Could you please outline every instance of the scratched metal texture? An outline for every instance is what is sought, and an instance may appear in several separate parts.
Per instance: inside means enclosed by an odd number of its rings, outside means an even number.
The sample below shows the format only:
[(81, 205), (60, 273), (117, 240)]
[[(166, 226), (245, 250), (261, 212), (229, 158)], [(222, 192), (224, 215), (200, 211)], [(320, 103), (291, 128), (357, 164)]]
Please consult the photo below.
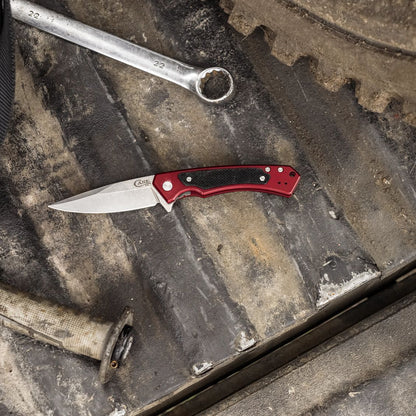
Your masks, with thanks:
[[(38, 3), (96, 27), (178, 59), (200, 66), (220, 65), (233, 72), (237, 93), (227, 105), (209, 106), (184, 89), (16, 22), (16, 94), (12, 126), (0, 150), (0, 281), (107, 320), (116, 320), (127, 304), (135, 310), (135, 341), (126, 364), (108, 385), (100, 386), (97, 377), (99, 363), (34, 341), (0, 327), (0, 414), (31, 415), (82, 415), (139, 414), (173, 394), (197, 384), (215, 370), (248, 353), (244, 349), (255, 341), (254, 353), (352, 293), (363, 292), (375, 282), (415, 260), (416, 200), (415, 130), (401, 121), (394, 104), (381, 116), (365, 112), (358, 104), (348, 85), (335, 94), (323, 90), (314, 81), (304, 60), (289, 68), (271, 57), (259, 31), (246, 39), (234, 31), (216, 1), (93, 1), (71, 0), (60, 2), (49, 0)], [(109, 215), (83, 215), (58, 212), (47, 209), (47, 204), (105, 184), (160, 172), (201, 166), (256, 163), (290, 164), (303, 175), (294, 197), (287, 199), (265, 194), (233, 193), (207, 199), (189, 198), (177, 202), (170, 214), (158, 206), (145, 210)], [(211, 371), (196, 377), (192, 367), (212, 366)]]

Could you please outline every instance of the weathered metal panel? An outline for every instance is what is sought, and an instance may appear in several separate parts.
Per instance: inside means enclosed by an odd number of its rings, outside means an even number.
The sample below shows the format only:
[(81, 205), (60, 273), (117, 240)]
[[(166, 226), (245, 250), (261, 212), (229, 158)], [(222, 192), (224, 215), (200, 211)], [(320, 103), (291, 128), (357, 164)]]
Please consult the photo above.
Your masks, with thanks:
[[(316, 86), (302, 63), (289, 69), (268, 56), (259, 37), (241, 38), (229, 26), (216, 3), (183, 2), (93, 2), (69, 1), (66, 8), (55, 2), (40, 2), (87, 23), (171, 56), (198, 65), (222, 64), (235, 75), (237, 93), (231, 102), (217, 107), (205, 105), (186, 90), (17, 23), (17, 50), (16, 100), (12, 127), (0, 151), (2, 192), (0, 223), (1, 241), (0, 264), (2, 281), (111, 321), (128, 305), (135, 309), (135, 341), (128, 362), (111, 384), (102, 388), (96, 378), (97, 364), (0, 329), (1, 373), (0, 404), (16, 414), (37, 414), (59, 409), (62, 414), (110, 414), (114, 409), (136, 411), (204, 378), (194, 373), (229, 362), (255, 341), (259, 347), (313, 316), (321, 308), (350, 292), (414, 258), (415, 206), (414, 131), (394, 119), (392, 112), (378, 118), (364, 114), (347, 88), (333, 95)], [(262, 194), (236, 193), (205, 199), (188, 198), (177, 203), (169, 214), (159, 206), (140, 211), (108, 215), (79, 215), (48, 210), (47, 204), (98, 186), (167, 170), (238, 163), (283, 163), (293, 165), (303, 176), (294, 197), (287, 199)]]

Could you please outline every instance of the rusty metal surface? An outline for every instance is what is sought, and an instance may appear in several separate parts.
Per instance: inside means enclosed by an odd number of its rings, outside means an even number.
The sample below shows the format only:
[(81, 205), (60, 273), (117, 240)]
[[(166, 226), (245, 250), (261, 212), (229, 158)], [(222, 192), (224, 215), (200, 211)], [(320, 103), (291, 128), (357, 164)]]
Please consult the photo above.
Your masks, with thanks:
[[(135, 311), (135, 340), (128, 361), (109, 385), (103, 387), (98, 383), (96, 363), (29, 340), (0, 327), (0, 413), (85, 415), (136, 414), (175, 393), (202, 382), (210, 373), (195, 375), (205, 368), (217, 369), (243, 355), (253, 343), (255, 351), (356, 290), (360, 291), (415, 259), (415, 184), (416, 178), (414, 129), (395, 118), (394, 107), (378, 116), (362, 111), (348, 86), (333, 94), (316, 85), (304, 61), (290, 68), (271, 58), (259, 32), (244, 39), (227, 24), (227, 17), (215, 2), (116, 1), (111, 3), (70, 0), (65, 3), (45, 1), (39, 3), (91, 25), (194, 65), (219, 64), (234, 73), (237, 92), (230, 104), (209, 107), (183, 89), (20, 24), (16, 24), (16, 96), (12, 126), (0, 150), (1, 191), (0, 242), (1, 282), (112, 321), (127, 304)], [(50, 211), (47, 204), (108, 183), (169, 170), (241, 163), (283, 163), (293, 165), (303, 176), (294, 197), (286, 199), (264, 194), (236, 193), (205, 199), (189, 198), (177, 203), (173, 212), (167, 213), (159, 206), (146, 210), (108, 215), (82, 215)]]

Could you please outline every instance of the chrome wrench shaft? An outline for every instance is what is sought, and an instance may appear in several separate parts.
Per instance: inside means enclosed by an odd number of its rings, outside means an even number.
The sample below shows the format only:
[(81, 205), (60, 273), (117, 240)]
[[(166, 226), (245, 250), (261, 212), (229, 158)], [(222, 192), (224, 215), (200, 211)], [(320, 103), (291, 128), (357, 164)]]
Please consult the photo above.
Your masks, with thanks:
[(232, 76), (227, 70), (219, 67), (213, 67), (204, 69), (188, 65), (145, 48), (52, 11), (46, 8), (25, 0), (11, 0), (12, 15), (15, 19), (61, 38), (109, 57), (179, 85), (198, 95), (202, 100), (212, 103), (222, 102), (232, 94), (234, 87)]

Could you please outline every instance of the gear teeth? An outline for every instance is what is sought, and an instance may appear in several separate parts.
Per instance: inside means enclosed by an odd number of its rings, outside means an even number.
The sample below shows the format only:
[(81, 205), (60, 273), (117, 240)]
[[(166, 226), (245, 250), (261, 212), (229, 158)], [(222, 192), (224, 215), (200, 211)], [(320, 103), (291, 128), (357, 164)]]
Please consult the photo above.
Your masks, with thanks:
[(243, 7), (240, 7), (240, 3), (239, 3), (233, 7), (229, 16), (228, 23), (232, 25), (234, 28), (245, 36), (249, 35), (261, 24), (253, 17), (249, 17), (247, 13)]
[(302, 57), (307, 55), (298, 50), (296, 43), (290, 38), (286, 36), (282, 33), (277, 33), (271, 45), (271, 54), (286, 65), (293, 66), (296, 61)]
[(332, 67), (320, 61), (311, 60), (311, 69), (318, 83), (328, 90), (332, 92), (336, 92), (347, 82), (347, 78), (344, 75), (340, 69)]
[[(229, 23), (246, 36), (252, 33), (256, 27), (261, 27), (265, 33), (265, 40), (270, 46), (272, 55), (285, 64), (291, 66), (302, 57), (309, 57), (311, 61), (311, 69), (318, 83), (333, 93), (350, 80), (354, 80), (357, 86), (355, 91), (359, 104), (373, 112), (382, 113), (392, 99), (408, 104), (403, 112), (404, 120), (410, 124), (416, 126), (416, 109), (414, 73), (416, 62), (413, 57), (407, 56), (367, 44), (365, 39), (360, 39), (338, 31), (331, 23), (324, 18), (320, 21), (315, 20), (313, 13), (308, 12), (308, 1), (302, 2), (282, 0), (220, 0), (221, 7), (230, 14)], [(297, 7), (297, 2), (305, 5)], [(329, 18), (332, 12), (328, 9)]]
[(356, 89), (356, 94), (358, 99), (358, 103), (362, 106), (374, 112), (380, 113), (383, 112), (391, 100), (391, 94), (385, 91), (378, 91), (370, 86), (360, 82)]

